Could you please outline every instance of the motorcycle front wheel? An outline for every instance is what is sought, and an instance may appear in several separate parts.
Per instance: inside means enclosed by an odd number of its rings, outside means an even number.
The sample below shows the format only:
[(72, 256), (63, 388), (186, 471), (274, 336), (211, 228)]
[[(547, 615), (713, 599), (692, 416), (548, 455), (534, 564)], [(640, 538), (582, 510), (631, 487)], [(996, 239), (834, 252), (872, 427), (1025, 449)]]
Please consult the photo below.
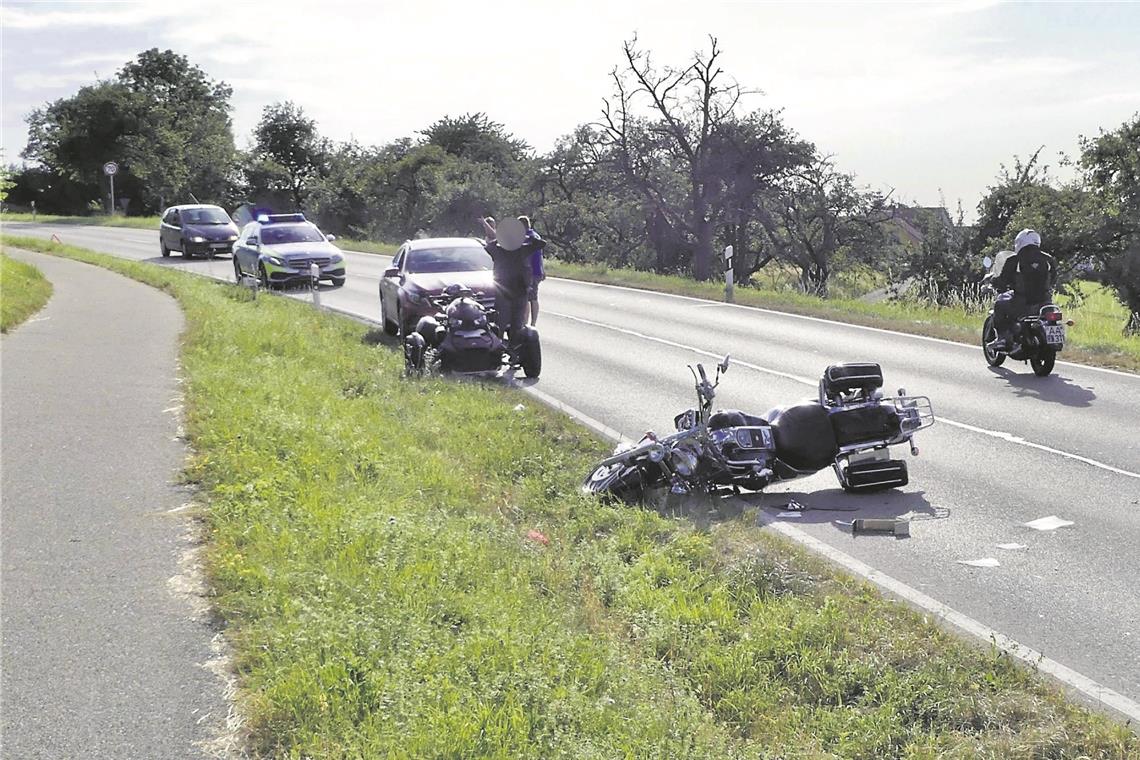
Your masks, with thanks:
[(993, 315), (987, 317), (984, 323), (981, 342), (986, 361), (989, 366), (996, 367), (1000, 366), (1004, 363), (1006, 356), (1005, 354), (990, 348), (989, 344), (998, 338), (997, 333), (993, 323)]
[(631, 504), (641, 501), (648, 483), (644, 467), (637, 463), (619, 463), (597, 466), (583, 482), (583, 492), (612, 498)]
[(1052, 371), (1054, 367), (1056, 358), (1056, 352), (1051, 349), (1043, 349), (1037, 356), (1031, 357), (1029, 361), (1035, 375), (1041, 377), (1048, 376)]

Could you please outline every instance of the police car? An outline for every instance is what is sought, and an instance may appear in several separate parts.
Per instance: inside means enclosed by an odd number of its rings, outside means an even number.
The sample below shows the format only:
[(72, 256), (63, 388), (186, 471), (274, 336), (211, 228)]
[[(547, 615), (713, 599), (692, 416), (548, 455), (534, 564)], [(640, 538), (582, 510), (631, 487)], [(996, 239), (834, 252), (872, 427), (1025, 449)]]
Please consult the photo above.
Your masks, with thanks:
[(343, 252), (333, 244), (335, 236), (325, 235), (301, 213), (285, 214), (261, 214), (244, 226), (233, 249), (235, 277), (239, 283), (245, 275), (258, 278), (264, 288), (309, 282), (312, 263), (318, 266), (318, 279), (339, 287), (345, 283), (346, 273)]

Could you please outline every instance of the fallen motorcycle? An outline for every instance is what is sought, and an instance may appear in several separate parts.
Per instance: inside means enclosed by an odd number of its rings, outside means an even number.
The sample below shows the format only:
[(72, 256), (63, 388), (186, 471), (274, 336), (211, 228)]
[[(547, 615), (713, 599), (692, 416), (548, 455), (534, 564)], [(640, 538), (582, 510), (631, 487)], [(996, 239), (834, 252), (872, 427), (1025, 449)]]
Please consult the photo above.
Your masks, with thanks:
[(431, 300), (437, 311), (435, 315), (420, 318), (415, 330), (404, 338), (405, 373), (411, 377), (433, 372), (448, 374), (491, 376), (497, 375), (505, 369), (519, 366), (527, 378), (537, 378), (541, 371), (541, 347), (537, 331), (531, 327), (523, 327), (516, 354), (512, 355), (505, 344), (493, 310), (480, 303), (470, 288), (453, 284)]
[[(998, 334), (994, 320), (995, 310), (991, 308), (983, 324), (982, 337), (982, 346), (985, 359), (990, 366), (997, 367), (1002, 365), (1007, 357), (1015, 360), (1028, 361), (1035, 375), (1042, 377), (1049, 375), (1055, 366), (1056, 355), (1063, 349), (1065, 338), (1065, 325), (1073, 326), (1074, 322), (1064, 320), (1061, 309), (1052, 303), (1032, 305), (1031, 311), (1037, 312), (1021, 316), (1015, 325), (1006, 351), (997, 347)], [(987, 256), (983, 261), (990, 270), (983, 278), (983, 285), (989, 285), (996, 273), (1001, 271), (1002, 254), (996, 263)], [(1012, 292), (998, 294), (997, 300), (1014, 298)]]
[(820, 380), (818, 399), (773, 409), (758, 417), (736, 409), (713, 412), (713, 400), (722, 375), (727, 372), (731, 359), (726, 355), (711, 382), (702, 364), (691, 367), (699, 405), (675, 416), (676, 432), (662, 438), (648, 432), (637, 444), (619, 446), (612, 455), (597, 464), (582, 484), (585, 492), (611, 496), (630, 503), (641, 501), (652, 488), (667, 488), (673, 495), (699, 491), (714, 493), (722, 489), (759, 491), (773, 482), (811, 475), (831, 465), (845, 491), (857, 492), (899, 487), (908, 484), (906, 460), (890, 459), (889, 447), (906, 443), (915, 457), (919, 453), (913, 437), (917, 431), (933, 424), (934, 417), (928, 397), (907, 395), (902, 388), (895, 397), (884, 397), (882, 371), (877, 363), (849, 363), (828, 366)]

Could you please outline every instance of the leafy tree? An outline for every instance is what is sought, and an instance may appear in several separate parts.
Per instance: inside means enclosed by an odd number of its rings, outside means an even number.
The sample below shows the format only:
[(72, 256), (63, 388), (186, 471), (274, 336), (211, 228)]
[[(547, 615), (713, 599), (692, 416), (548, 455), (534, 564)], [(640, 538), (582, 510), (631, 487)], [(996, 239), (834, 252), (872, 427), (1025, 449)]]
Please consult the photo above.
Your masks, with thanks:
[(502, 124), (492, 121), (483, 112), (456, 117), (443, 117), (421, 132), (427, 144), (438, 146), (448, 154), (473, 163), (492, 165), (499, 174), (514, 172), (520, 162), (527, 157), (529, 146), (523, 141), (509, 134)]
[(33, 112), (28, 118), (30, 140), (21, 155), (38, 163), (64, 183), (75, 185), (69, 194), (86, 199), (101, 197), (106, 189), (101, 167), (107, 160), (118, 160), (122, 169), (116, 177), (116, 194), (136, 201), (134, 208), (146, 212), (193, 194), (201, 200), (221, 201), (225, 197), (234, 155), (233, 139), (229, 116), (229, 86), (209, 79), (201, 69), (173, 51), (146, 50), (119, 71), (115, 79), (82, 88), (72, 97), (63, 98)]
[(1132, 333), (1140, 332), (1140, 112), (1114, 131), (1103, 133), (1095, 138), (1083, 138), (1080, 164), (1091, 192), (1100, 204), (1103, 213), (1097, 250), (1093, 251), (1102, 262), (1107, 282), (1114, 287), (1121, 302), (1129, 309), (1130, 317), (1126, 330)]
[(265, 190), (287, 192), (294, 206), (302, 209), (314, 182), (326, 173), (329, 147), (327, 141), (319, 135), (315, 121), (306, 117), (302, 108), (288, 101), (266, 106), (254, 132), (255, 144), (253, 151), (254, 157), (260, 163), (252, 179), (266, 184), (255, 187), (255, 191)]

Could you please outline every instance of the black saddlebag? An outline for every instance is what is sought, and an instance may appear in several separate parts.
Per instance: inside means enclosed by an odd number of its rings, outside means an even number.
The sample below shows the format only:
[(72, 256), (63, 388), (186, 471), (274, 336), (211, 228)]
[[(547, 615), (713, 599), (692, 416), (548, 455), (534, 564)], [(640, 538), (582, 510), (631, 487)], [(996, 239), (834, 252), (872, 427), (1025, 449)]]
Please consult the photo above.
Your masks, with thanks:
[(499, 369), (502, 365), (503, 343), (497, 336), (488, 331), (479, 331), (469, 334), (449, 333), (442, 342), (439, 349), (442, 370), (446, 372), (487, 372)]
[(839, 393), (850, 393), (854, 391), (861, 391), (865, 394), (882, 387), (883, 379), (881, 368), (877, 363), (847, 363), (827, 366), (820, 383), (826, 397), (833, 400), (838, 400)]
[(873, 406), (836, 409), (829, 414), (837, 443), (840, 447), (865, 442), (890, 439), (900, 434), (900, 426), (898, 416), (891, 407), (877, 405)]
[(802, 471), (817, 471), (832, 464), (838, 451), (835, 435), (826, 410), (816, 403), (804, 403), (782, 409), (773, 415), (769, 414), (778, 458), (795, 469)]

